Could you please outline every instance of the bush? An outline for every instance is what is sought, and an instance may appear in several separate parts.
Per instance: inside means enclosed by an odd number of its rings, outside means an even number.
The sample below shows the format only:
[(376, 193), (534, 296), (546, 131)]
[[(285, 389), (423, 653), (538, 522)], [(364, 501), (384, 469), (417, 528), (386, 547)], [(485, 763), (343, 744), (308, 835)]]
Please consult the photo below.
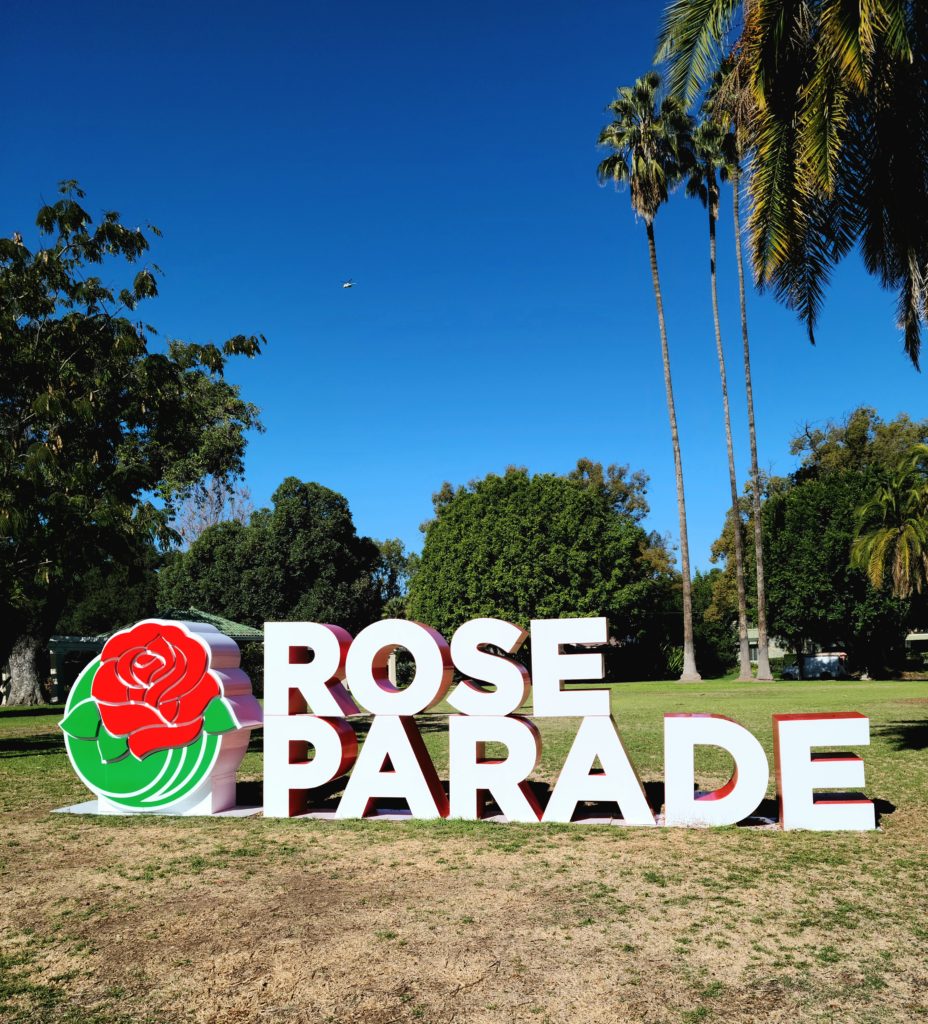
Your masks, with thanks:
[(796, 664), (796, 660), (795, 655), (791, 654), (783, 656), (769, 659), (771, 673), (775, 679), (781, 679), (783, 670)]

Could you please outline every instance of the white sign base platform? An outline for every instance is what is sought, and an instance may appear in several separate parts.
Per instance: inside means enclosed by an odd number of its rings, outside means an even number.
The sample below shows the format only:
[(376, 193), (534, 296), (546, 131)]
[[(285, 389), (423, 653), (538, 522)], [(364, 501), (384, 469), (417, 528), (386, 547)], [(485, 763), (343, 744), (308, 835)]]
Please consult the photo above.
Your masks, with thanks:
[[(160, 809), (141, 811), (133, 811), (132, 815), (175, 817), (180, 816), (246, 818), (256, 816), (262, 812), (263, 808), (259, 806), (242, 806), (214, 812), (205, 809), (200, 812), (193, 811), (179, 812), (168, 809)], [(53, 813), (85, 815), (110, 815), (127, 816), (125, 810), (120, 808), (113, 809), (115, 805), (99, 800), (91, 800), (82, 803), (54, 809)]]

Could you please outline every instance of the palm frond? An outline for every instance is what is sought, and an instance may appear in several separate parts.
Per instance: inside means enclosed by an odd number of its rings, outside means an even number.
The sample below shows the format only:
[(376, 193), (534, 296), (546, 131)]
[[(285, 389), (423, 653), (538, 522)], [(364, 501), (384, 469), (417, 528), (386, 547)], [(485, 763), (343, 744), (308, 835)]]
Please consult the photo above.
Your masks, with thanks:
[(894, 596), (904, 599), (922, 591), (928, 581), (928, 457), (928, 446), (916, 445), (900, 459), (896, 470), (882, 480), (876, 492), (857, 509), (855, 535), (851, 549), (851, 566), (864, 570), (875, 589), (884, 587), (888, 570)]
[(758, 112), (755, 124), (756, 142), (749, 166), (749, 193), (751, 205), (748, 227), (751, 238), (753, 262), (758, 282), (762, 284), (770, 280), (775, 267), (788, 259), (795, 212), (795, 152), (793, 127), (772, 116), (768, 110)]
[(917, 370), (920, 366), (921, 324), (926, 301), (925, 280), (920, 268), (915, 261), (911, 260), (902, 278), (899, 294), (897, 309), (898, 323), (903, 332), (904, 350)]
[(816, 56), (815, 71), (800, 92), (799, 127), (795, 142), (800, 170), (796, 185), (808, 195), (821, 194), (829, 197), (834, 193), (841, 155), (848, 128), (848, 94), (835, 70), (828, 52), (820, 48)]
[(819, 48), (824, 62), (830, 64), (836, 77), (858, 92), (866, 91), (876, 39), (883, 20), (882, 4), (873, 0), (827, 0), (819, 6)]
[(660, 205), (667, 200), (670, 191), (681, 179), (692, 163), (691, 145), (689, 140), (691, 121), (679, 102), (660, 95), (661, 76), (652, 70), (637, 80), (632, 86), (620, 88), (608, 108), (613, 120), (600, 131), (599, 144), (612, 151), (598, 166), (598, 175), (601, 182), (611, 180), (617, 184), (628, 183), (633, 209), (650, 224)]
[(843, 190), (849, 195), (859, 227), (861, 253), (867, 270), (878, 277), (884, 287), (898, 292), (898, 323), (903, 332), (905, 351), (917, 368), (919, 359), (921, 327), (928, 314), (928, 290), (924, 276), (928, 267), (928, 51), (928, 13), (923, 5), (914, 5), (912, 19), (908, 26), (914, 50), (913, 60), (900, 62), (893, 56), (892, 45), (884, 39), (876, 45), (873, 66), (873, 80), (868, 95), (854, 98), (850, 107), (850, 127), (842, 158)]
[(727, 51), (728, 36), (742, 5), (741, 0), (672, 0), (664, 12), (655, 62), (665, 65), (669, 92), (688, 105), (692, 104), (714, 76), (720, 61)]
[[(824, 301), (825, 290), (830, 279), (833, 262), (829, 233), (820, 226), (818, 215), (807, 209), (797, 214), (790, 230), (785, 258), (779, 259), (770, 271), (769, 281), (777, 298), (796, 314), (806, 327), (810, 343), (815, 344), (815, 329)], [(808, 200), (808, 206), (821, 206), (821, 200)]]

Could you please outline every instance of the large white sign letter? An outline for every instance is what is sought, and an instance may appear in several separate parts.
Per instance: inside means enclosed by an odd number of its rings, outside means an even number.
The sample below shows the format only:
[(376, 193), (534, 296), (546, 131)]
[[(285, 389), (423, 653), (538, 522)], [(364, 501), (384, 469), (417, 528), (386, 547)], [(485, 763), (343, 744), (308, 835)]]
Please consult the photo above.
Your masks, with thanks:
[[(492, 645), (509, 654), (517, 653), (528, 635), (526, 631), (511, 623), (491, 618), (480, 618), (465, 623), (457, 629), (451, 640), (451, 655), (455, 667), (465, 677), (448, 696), (448, 702), (457, 710), (467, 715), (482, 716), (503, 716), (515, 712), (526, 700), (532, 682), (527, 669), (519, 663), (488, 652), (484, 649), (486, 645)], [(471, 677), (494, 684), (495, 691), (484, 690), (467, 677)]]
[[(356, 759), (358, 747), (355, 731), (347, 721), (302, 714), (287, 716), (267, 716), (265, 720), (264, 749), (264, 817), (289, 817), (306, 812), (308, 792), (326, 784), (350, 770)], [(308, 759), (308, 746), (314, 747), (314, 758)]]
[(350, 633), (340, 627), (309, 622), (267, 622), (265, 626), (264, 660), (265, 670), (265, 716), (303, 714), (309, 709), (316, 716), (339, 717), (357, 714), (358, 709), (343, 685), (346, 657), (352, 641)]
[(858, 712), (808, 714), (774, 714), (773, 721), (775, 763), (781, 827), (785, 829), (834, 830), (873, 830), (876, 826), (874, 805), (869, 799), (839, 793), (815, 794), (816, 789), (862, 790), (865, 783), (864, 762), (854, 753), (812, 753), (812, 747), (861, 746), (870, 744), (869, 719)]
[[(577, 804), (583, 801), (614, 802), (618, 804), (625, 824), (655, 826), (655, 820), (646, 798), (641, 782), (626, 752), (614, 721), (611, 717), (596, 716), (583, 719), (544, 813), (543, 821), (567, 822), (572, 820)], [(598, 756), (603, 772), (595, 774), (591, 771)]]
[(531, 626), (533, 697), (533, 709), (535, 717), (606, 716), (610, 715), (610, 693), (608, 689), (563, 691), (560, 684), (566, 680), (590, 680), (603, 678), (604, 668), (602, 655), (598, 653), (583, 653), (565, 654), (559, 649), (564, 645), (591, 644), (605, 644), (608, 639), (608, 625), (605, 617), (581, 619), (533, 620)]
[[(519, 717), (474, 717), (455, 715), (449, 717), (450, 816), (474, 821), (484, 816), (484, 794), (491, 794), (502, 812), (509, 821), (537, 822), (541, 816), (541, 809), (527, 781), (540, 760), (541, 742), (538, 730), (529, 720)], [(503, 759), (487, 759), (484, 748), (488, 742), (505, 744), (508, 755)]]
[[(718, 826), (735, 824), (753, 813), (764, 798), (769, 780), (769, 768), (765, 752), (757, 739), (746, 729), (724, 716), (704, 714), (664, 714), (665, 775), (665, 820), (667, 825), (691, 826), (695, 825)], [(696, 745), (712, 745), (726, 750), (736, 762), (730, 781), (715, 791), (695, 795), (694, 753)]]
[[(346, 661), (348, 687), (354, 697), (373, 715), (412, 716), (430, 708), (445, 698), (453, 678), (453, 667), (448, 644), (438, 631), (417, 622), (395, 619), (383, 619), (363, 629), (351, 644)], [(415, 661), (415, 676), (408, 686), (400, 689), (389, 680), (387, 668), (389, 655), (399, 646), (407, 649)]]
[(435, 818), (448, 816), (447, 798), (414, 720), (410, 717), (379, 715), (374, 717), (336, 813), (339, 818), (361, 818), (371, 815), (379, 798), (405, 799), (413, 818)]

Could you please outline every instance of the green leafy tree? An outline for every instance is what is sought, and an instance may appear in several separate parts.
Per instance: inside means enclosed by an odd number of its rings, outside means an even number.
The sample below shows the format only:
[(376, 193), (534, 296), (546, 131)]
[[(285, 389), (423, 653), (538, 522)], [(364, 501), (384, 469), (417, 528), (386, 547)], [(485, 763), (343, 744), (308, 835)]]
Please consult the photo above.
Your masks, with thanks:
[(665, 63), (672, 94), (694, 103), (722, 68), (738, 94), (746, 147), (751, 159), (749, 227), (755, 275), (802, 318), (812, 340), (832, 267), (858, 245), (868, 271), (899, 296), (899, 317), (907, 353), (917, 367), (927, 296), (923, 273), (928, 260), (928, 9), (921, 0), (875, 0), (865, 3), (844, 3), (833, 0), (671, 0), (666, 9), (657, 58)]
[(628, 511), (619, 511), (601, 487), (589, 485), (588, 476), (598, 479), (601, 467), (579, 475), (529, 474), (525, 468), (510, 467), (503, 475), (493, 474), (456, 489), (447, 483), (434, 497), (435, 517), (426, 524), (422, 561), (410, 584), (408, 603), (410, 617), (431, 624), (448, 637), (464, 621), (481, 616), (499, 617), (526, 627), (532, 618), (606, 615), (619, 653), (638, 658), (640, 644), (653, 640), (676, 583), (668, 553), (659, 537), (648, 534)]
[(418, 555), (414, 553), (407, 553), (401, 540), (395, 538), (376, 542), (381, 556), (373, 577), (382, 604), (383, 616), (387, 618), (406, 618), (406, 599), (409, 582), (418, 565)]
[(719, 312), (717, 278), (717, 225), (719, 213), (720, 185), (728, 176), (728, 168), (735, 159), (733, 135), (709, 117), (700, 122), (693, 134), (694, 162), (687, 181), (687, 195), (700, 199), (708, 214), (709, 254), (709, 276), (717, 359), (719, 367), (732, 511), (731, 517), (737, 602), (738, 640), (740, 679), (752, 680), (749, 643), (745, 584), (743, 535), (733, 443), (726, 367)]
[[(30, 249), (19, 233), (0, 241), (0, 619), (0, 661), (8, 655), (12, 679), (10, 701), (29, 704), (42, 699), (35, 660), (67, 603), (71, 591), (96, 565), (131, 561), (140, 541), (167, 544), (175, 537), (169, 526), (175, 503), (208, 473), (223, 480), (241, 472), (247, 431), (258, 426), (257, 412), (222, 375), (227, 356), (258, 354), (262, 339), (237, 335), (220, 347), (174, 341), (150, 349), (149, 338), (155, 331), (138, 317), (141, 302), (157, 294), (157, 266), (142, 264), (150, 245), (142, 229), (125, 227), (117, 212), (109, 211), (95, 224), (80, 202), (84, 195), (74, 182), (66, 182), (57, 201), (40, 209), (37, 217), (38, 245)], [(140, 266), (128, 284), (117, 290), (100, 277), (127, 264)]]
[(653, 71), (636, 80), (633, 86), (620, 88), (608, 109), (614, 119), (600, 131), (599, 144), (611, 151), (598, 165), (598, 179), (628, 186), (633, 210), (645, 222), (652, 280), (657, 310), (664, 378), (673, 453), (680, 531), (680, 549), (683, 613), (683, 660), (680, 680), (698, 680), (694, 643), (689, 552), (682, 461), (673, 390), (670, 360), (657, 257), (654, 222), (658, 210), (667, 200), (671, 189), (678, 184), (692, 161), (690, 130), (691, 122), (680, 103), (672, 97), (660, 98), (661, 77)]
[(799, 483), (767, 500), (763, 509), (765, 533), (770, 561), (768, 584), (772, 633), (785, 639), (798, 656), (810, 643), (846, 649), (854, 664), (877, 676), (896, 660), (903, 646), (909, 609), (908, 604), (893, 597), (888, 588), (878, 589), (869, 582), (865, 573), (850, 565), (855, 510), (872, 490), (874, 480), (866, 474), (845, 469)]
[(795, 476), (796, 480), (816, 479), (833, 472), (851, 470), (885, 476), (891, 474), (905, 458), (909, 456), (916, 445), (928, 443), (928, 420), (914, 420), (904, 413), (889, 421), (884, 421), (872, 407), (861, 406), (851, 412), (841, 422), (829, 421), (820, 426), (808, 425), (791, 440), (790, 452), (802, 460)]
[(54, 634), (95, 635), (106, 633), (157, 614), (157, 571), (165, 558), (152, 544), (143, 544), (132, 561), (118, 562), (111, 560), (91, 566), (70, 589), (67, 603), (54, 628)]
[(888, 576), (894, 596), (903, 600), (923, 592), (928, 576), (928, 446), (919, 443), (900, 462), (894, 472), (883, 476), (874, 492), (856, 511), (856, 532), (852, 548), (852, 565), (864, 571), (875, 589), (882, 589)]
[[(797, 484), (810, 480), (819, 480), (838, 473), (851, 472), (867, 475), (872, 482), (868, 497), (874, 493), (880, 481), (889, 479), (903, 460), (910, 456), (915, 446), (928, 442), (928, 420), (917, 421), (902, 413), (891, 421), (884, 421), (873, 408), (862, 406), (852, 411), (840, 421), (827, 421), (820, 425), (807, 425), (791, 439), (789, 451), (801, 461), (790, 478), (761, 476), (757, 495), (751, 493), (753, 485), (749, 482), (740, 500), (740, 514), (750, 533), (754, 526), (755, 509), (773, 495), (784, 493)], [(713, 562), (724, 562), (723, 575), (714, 581), (718, 607), (735, 608), (735, 590), (732, 519), (730, 512), (726, 517), (722, 532), (712, 547)], [(754, 615), (756, 608), (756, 590), (747, 586), (748, 613)], [(749, 546), (746, 551), (747, 578), (751, 578), (753, 549)]]
[(357, 535), (346, 498), (322, 485), (287, 477), (272, 495), (272, 508), (257, 509), (247, 525), (236, 521), (221, 522), (206, 529), (186, 552), (176, 554), (159, 575), (159, 602), (162, 608), (196, 607), (259, 628), (267, 621), (303, 620), (335, 623), (355, 632), (380, 617), (386, 590), (383, 576), (388, 574), (375, 541)]
[[(777, 565), (770, 569), (776, 576), (772, 631), (794, 648), (813, 643), (854, 648), (879, 672), (898, 652), (900, 631), (919, 612), (912, 595), (897, 590), (895, 602), (883, 579), (872, 574), (866, 587), (866, 565), (861, 563), (860, 538), (893, 522), (898, 529), (902, 502), (898, 480), (894, 499), (880, 495), (898, 473), (928, 437), (928, 420), (917, 421), (904, 414), (886, 422), (870, 407), (859, 407), (841, 420), (803, 428), (790, 442), (790, 452), (801, 461), (791, 477), (761, 477), (761, 499), (765, 535), (772, 528), (777, 539), (767, 538), (768, 553), (776, 551)], [(733, 562), (732, 513), (713, 547), (713, 560), (725, 562), (723, 573), (714, 577), (711, 613), (731, 622), (735, 614), (736, 596)], [(740, 502), (740, 516), (752, 527), (754, 500), (749, 485)], [(756, 593), (749, 586), (747, 596), (749, 614), (755, 610)], [(750, 578), (752, 548), (746, 550), (746, 568)], [(818, 484), (820, 491), (801, 491), (806, 484)]]
[(721, 676), (738, 663), (734, 653), (738, 649), (739, 634), (734, 626), (735, 616), (721, 612), (716, 604), (716, 584), (723, 574), (721, 569), (715, 567), (707, 573), (696, 572), (693, 583), (694, 619), (695, 642), (700, 663), (707, 674), (714, 677)]

